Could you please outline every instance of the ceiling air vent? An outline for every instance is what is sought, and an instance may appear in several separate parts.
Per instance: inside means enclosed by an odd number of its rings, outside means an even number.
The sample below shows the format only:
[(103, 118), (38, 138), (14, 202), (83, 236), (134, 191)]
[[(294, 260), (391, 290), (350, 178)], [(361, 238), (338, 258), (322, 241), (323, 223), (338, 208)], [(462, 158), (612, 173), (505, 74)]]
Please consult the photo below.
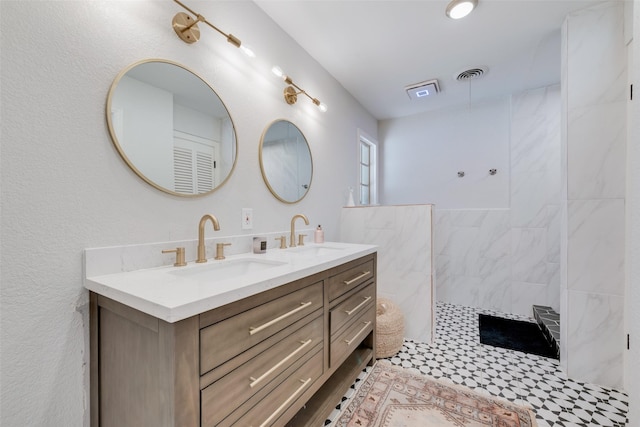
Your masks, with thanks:
[(454, 74), (454, 78), (458, 81), (466, 81), (479, 78), (483, 76), (487, 71), (487, 67), (475, 67), (477, 68), (472, 68), (462, 71), (458, 73)]

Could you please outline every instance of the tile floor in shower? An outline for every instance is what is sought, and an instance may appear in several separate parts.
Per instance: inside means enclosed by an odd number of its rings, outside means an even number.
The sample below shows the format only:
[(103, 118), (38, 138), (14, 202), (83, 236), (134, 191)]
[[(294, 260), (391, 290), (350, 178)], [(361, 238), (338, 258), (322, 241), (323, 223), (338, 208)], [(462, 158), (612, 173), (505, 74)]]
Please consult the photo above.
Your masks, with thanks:
[[(492, 311), (437, 302), (436, 311), (436, 334), (433, 344), (428, 344), (407, 340), (399, 354), (389, 359), (394, 364), (440, 379), (467, 386), (479, 392), (501, 397), (531, 407), (535, 413), (539, 427), (622, 427), (626, 425), (628, 406), (628, 396), (624, 392), (568, 379), (556, 360), (480, 344), (478, 328), (478, 313), (484, 313), (522, 320), (533, 320), (522, 316), (507, 315)], [(366, 374), (364, 372), (324, 424), (329, 427), (340, 414), (340, 409), (347, 406), (352, 395), (357, 392), (358, 385)]]

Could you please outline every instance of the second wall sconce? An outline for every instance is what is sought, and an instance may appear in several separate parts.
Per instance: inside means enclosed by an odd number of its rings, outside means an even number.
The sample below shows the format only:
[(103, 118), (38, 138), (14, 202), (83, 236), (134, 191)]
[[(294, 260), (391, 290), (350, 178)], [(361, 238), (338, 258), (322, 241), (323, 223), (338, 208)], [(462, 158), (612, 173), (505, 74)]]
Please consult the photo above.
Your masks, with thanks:
[(222, 35), (226, 37), (227, 41), (234, 46), (241, 49), (246, 55), (252, 58), (256, 56), (254, 53), (248, 46), (243, 46), (241, 40), (235, 36), (224, 32), (209, 22), (201, 15), (195, 12), (178, 0), (173, 0), (178, 4), (196, 17), (195, 19), (188, 14), (183, 12), (180, 12), (175, 15), (172, 21), (173, 28), (177, 35), (185, 42), (190, 44), (198, 41), (200, 37), (200, 31), (198, 26), (198, 22), (202, 22), (206, 24)]
[(318, 99), (311, 96), (304, 90), (297, 85), (292, 81), (291, 77), (283, 73), (282, 69), (277, 66), (272, 67), (272, 72), (277, 76), (282, 78), (288, 86), (283, 90), (284, 98), (288, 105), (294, 105), (297, 101), (297, 95), (302, 94), (306, 96), (323, 112), (327, 112), (327, 106), (319, 101)]

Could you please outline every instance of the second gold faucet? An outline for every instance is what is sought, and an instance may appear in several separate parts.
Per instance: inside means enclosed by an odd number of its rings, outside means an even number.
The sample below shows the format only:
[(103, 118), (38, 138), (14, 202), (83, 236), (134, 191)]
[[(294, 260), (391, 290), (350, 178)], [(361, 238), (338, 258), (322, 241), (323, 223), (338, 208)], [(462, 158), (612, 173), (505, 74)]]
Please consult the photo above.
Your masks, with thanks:
[(295, 221), (298, 217), (299, 218), (303, 219), (306, 225), (309, 225), (309, 221), (307, 217), (303, 214), (297, 214), (292, 217), (291, 224), (291, 228), (290, 233), (291, 231), (290, 240), (290, 247), (294, 247), (296, 246), (295, 237)]

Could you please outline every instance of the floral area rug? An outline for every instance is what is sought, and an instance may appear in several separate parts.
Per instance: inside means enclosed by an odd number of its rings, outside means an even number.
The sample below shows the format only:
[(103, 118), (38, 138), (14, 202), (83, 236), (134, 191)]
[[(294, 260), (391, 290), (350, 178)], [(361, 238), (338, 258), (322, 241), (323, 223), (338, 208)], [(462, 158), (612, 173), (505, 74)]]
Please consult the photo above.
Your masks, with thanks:
[(445, 427), (533, 427), (537, 426), (533, 413), (527, 408), (502, 400), (479, 394), (465, 387), (446, 383), (393, 365), (385, 360), (379, 360), (335, 424), (340, 427)]

